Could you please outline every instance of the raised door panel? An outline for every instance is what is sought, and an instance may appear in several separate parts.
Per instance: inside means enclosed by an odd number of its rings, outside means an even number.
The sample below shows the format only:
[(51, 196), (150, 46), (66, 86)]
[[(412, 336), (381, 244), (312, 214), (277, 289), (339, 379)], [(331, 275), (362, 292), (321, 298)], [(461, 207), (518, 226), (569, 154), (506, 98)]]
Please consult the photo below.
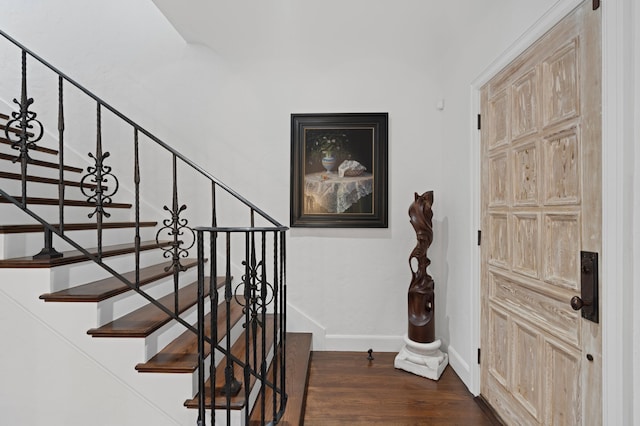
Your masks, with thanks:
[(572, 39), (552, 55), (543, 61), (543, 97), (544, 125), (548, 126), (569, 118), (577, 116), (579, 112), (578, 57), (578, 39)]
[(572, 128), (568, 130), (554, 135), (547, 138), (544, 144), (544, 165), (546, 169), (545, 178), (545, 203), (549, 205), (578, 205), (580, 202), (581, 185), (579, 139), (577, 128)]
[(537, 128), (538, 105), (537, 96), (537, 70), (534, 68), (515, 82), (512, 87), (513, 100), (511, 130), (513, 140), (517, 139), (536, 132)]
[(537, 206), (539, 203), (539, 190), (540, 170), (539, 163), (540, 163), (538, 146), (535, 141), (531, 141), (514, 149), (513, 156), (513, 166), (514, 174), (513, 178), (514, 194), (514, 206)]
[(575, 349), (555, 342), (547, 341), (545, 345), (547, 370), (545, 380), (545, 403), (546, 411), (544, 425), (581, 425), (581, 395), (580, 382), (581, 372), (580, 353)]

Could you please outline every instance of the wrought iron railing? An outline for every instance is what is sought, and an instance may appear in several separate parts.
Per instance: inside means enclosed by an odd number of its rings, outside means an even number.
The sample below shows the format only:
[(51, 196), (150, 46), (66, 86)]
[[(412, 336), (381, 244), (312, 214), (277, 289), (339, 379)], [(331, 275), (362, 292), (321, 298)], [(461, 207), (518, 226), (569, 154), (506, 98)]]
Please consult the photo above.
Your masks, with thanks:
[[(20, 100), (14, 99), (17, 109), (11, 113), (4, 135), (18, 153), (12, 161), (20, 163), (20, 194), (14, 196), (0, 187), (0, 195), (42, 224), (44, 231), (44, 249), (33, 258), (56, 258), (63, 255), (54, 248), (54, 235), (83, 254), (183, 326), (198, 336), (198, 425), (206, 425), (208, 408), (211, 423), (222, 420), (229, 424), (231, 420), (231, 400), (236, 392), (244, 392), (246, 408), (242, 413), (246, 425), (249, 421), (251, 400), (257, 398), (260, 405), (258, 418), (262, 424), (278, 422), (284, 412), (287, 398), (285, 391), (286, 258), (285, 239), (286, 228), (212, 175), (44, 60), (1, 30), (0, 35), (18, 49), (20, 54)], [(95, 103), (95, 149), (88, 155), (91, 162), (79, 185), (92, 211), (87, 216), (96, 223), (97, 251), (92, 251), (70, 238), (64, 225), (69, 223), (66, 214), (65, 198), (69, 184), (65, 177), (65, 150), (69, 147), (65, 138), (70, 125), (66, 116), (68, 88), (78, 89), (81, 95)], [(144, 195), (140, 149), (142, 138), (160, 150), (155, 156), (168, 155), (171, 163), (170, 194), (171, 202), (161, 206), (152, 206), (150, 211), (165, 211), (170, 217), (162, 220), (155, 234), (156, 241), (170, 263), (164, 270), (173, 274), (174, 309), (169, 309), (141, 288), (141, 206), (152, 203), (163, 189), (144, 189), (153, 192), (148, 196)], [(112, 165), (114, 158), (104, 148), (104, 116), (107, 112), (122, 125), (132, 128), (133, 169), (131, 194), (135, 219), (133, 240), (135, 259), (135, 280), (127, 279), (122, 272), (106, 263), (103, 254), (104, 221), (110, 217), (114, 198), (123, 187), (123, 180), (116, 176), (115, 165), (121, 166), (128, 159), (120, 158)], [(52, 217), (33, 210), (28, 170), (38, 163), (29, 156), (46, 133), (43, 125), (34, 111), (35, 101), (29, 96), (28, 67), (32, 59), (57, 76), (57, 104), (58, 174), (57, 195), (59, 200), (56, 214)], [(181, 316), (179, 308), (180, 277), (187, 269), (182, 262), (195, 244), (197, 249), (198, 281), (197, 325), (192, 325)], [(188, 207), (178, 201), (182, 193), (178, 178), (179, 166), (183, 176), (188, 175), (188, 188), (193, 193), (193, 181), (202, 186), (197, 194), (206, 194), (210, 201), (208, 208), (198, 199), (196, 208), (189, 210), (205, 227), (192, 228), (185, 216)], [(243, 357), (234, 354), (230, 337), (233, 326), (229, 314), (232, 302), (242, 306), (245, 347)], [(247, 226), (219, 227), (219, 203), (220, 191), (234, 204), (226, 208), (230, 217), (237, 218), (239, 210), (245, 210)], [(225, 337), (217, 335), (218, 304), (227, 308)], [(223, 390), (216, 390), (216, 365), (224, 357)], [(216, 282), (219, 275), (224, 277), (223, 302), (221, 302)], [(234, 284), (233, 269), (241, 271), (241, 279)], [(210, 319), (207, 325), (204, 316), (208, 310)], [(240, 381), (234, 372), (241, 371)], [(210, 277), (206, 278), (207, 261)], [(224, 240), (224, 246), (219, 248), (220, 240)], [(10, 127), (18, 131), (12, 135)], [(258, 389), (257, 396), (251, 390)]]

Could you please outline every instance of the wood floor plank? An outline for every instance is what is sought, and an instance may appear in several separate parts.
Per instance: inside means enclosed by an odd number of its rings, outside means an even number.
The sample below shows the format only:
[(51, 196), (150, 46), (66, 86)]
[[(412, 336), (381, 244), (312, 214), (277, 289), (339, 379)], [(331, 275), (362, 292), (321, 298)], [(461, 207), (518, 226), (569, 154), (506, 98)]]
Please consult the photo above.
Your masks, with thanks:
[[(41, 295), (40, 299), (50, 302), (99, 302), (131, 290), (129, 286), (124, 283), (116, 277), (107, 277), (107, 278), (74, 287), (56, 292)], [(140, 285), (143, 286), (174, 274), (170, 263), (165, 263), (154, 265), (140, 269)], [(197, 259), (183, 259), (181, 262), (185, 268), (190, 268), (197, 265)], [(131, 282), (135, 281), (135, 270), (122, 274), (124, 278)]]
[[(197, 336), (190, 331), (186, 331), (160, 351), (147, 362), (138, 364), (135, 368), (140, 372), (169, 373), (192, 373), (197, 369), (198, 363), (198, 357)], [(220, 343), (226, 334), (226, 302), (219, 304), (217, 315), (217, 330), (218, 342)], [(230, 305), (230, 327), (232, 327), (239, 321), (242, 316), (242, 307), (233, 299)], [(211, 312), (205, 316), (205, 334), (211, 338)], [(204, 356), (207, 357), (210, 353), (210, 345), (206, 343)], [(223, 281), (219, 282), (222, 286)]]
[(373, 353), (374, 361), (368, 361), (366, 352), (312, 352), (304, 422), (305, 426), (372, 425), (473, 425), (483, 426), (495, 424), (475, 402), (473, 397), (451, 367), (447, 367), (439, 381), (434, 381), (394, 368), (395, 353)]

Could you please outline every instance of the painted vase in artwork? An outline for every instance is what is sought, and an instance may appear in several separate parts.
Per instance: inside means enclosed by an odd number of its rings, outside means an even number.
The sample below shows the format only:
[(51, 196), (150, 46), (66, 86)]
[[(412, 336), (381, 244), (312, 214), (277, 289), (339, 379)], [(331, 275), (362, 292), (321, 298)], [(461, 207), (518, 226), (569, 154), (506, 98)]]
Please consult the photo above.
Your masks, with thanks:
[(321, 161), (323, 166), (326, 170), (328, 172), (332, 172), (336, 165), (336, 159), (332, 154), (331, 152), (327, 152)]

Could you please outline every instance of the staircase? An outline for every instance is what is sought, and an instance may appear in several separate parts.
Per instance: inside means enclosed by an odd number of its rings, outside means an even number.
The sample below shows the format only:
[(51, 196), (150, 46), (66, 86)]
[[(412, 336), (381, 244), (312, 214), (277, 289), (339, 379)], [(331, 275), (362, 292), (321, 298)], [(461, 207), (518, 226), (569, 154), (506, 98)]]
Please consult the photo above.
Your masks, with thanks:
[[(0, 111), (0, 331), (8, 336), (5, 345), (17, 351), (6, 359), (19, 364), (22, 357), (31, 359), (60, 371), (74, 384), (76, 405), (104, 396), (112, 380), (117, 404), (99, 415), (87, 409), (91, 424), (225, 424), (229, 425), (302, 424), (311, 335), (286, 332), (286, 228), (185, 157), (7, 35), (0, 33), (22, 66), (21, 85), (14, 94), (0, 93), (0, 99), (16, 98), (14, 110)], [(83, 408), (37, 413), (37, 406), (47, 406), (42, 395), (32, 403), (11, 389), (22, 387), (6, 378), (18, 377), (5, 362), (6, 376), (0, 390), (2, 417), (13, 424), (87, 424)], [(34, 112), (38, 102), (29, 97), (29, 68), (44, 65), (58, 81), (58, 110)], [(75, 123), (64, 112), (77, 106), (66, 98), (74, 90), (95, 108), (95, 123)], [(59, 364), (54, 348), (65, 350), (90, 360), (87, 373)], [(37, 325), (25, 329), (46, 329), (52, 343), (42, 346), (46, 339), (14, 332), (18, 316)], [(66, 395), (60, 382), (53, 386), (37, 382), (48, 391), (44, 398)], [(72, 138), (91, 127), (94, 140), (85, 147)], [(124, 143), (132, 156), (118, 159), (109, 153), (110, 146), (120, 152)], [(43, 128), (41, 116), (58, 123), (55, 129)], [(184, 195), (197, 202), (188, 206), (178, 201)], [(96, 383), (105, 371), (110, 379)], [(130, 400), (122, 396), (123, 389), (133, 395)], [(77, 154), (83, 150), (91, 153), (85, 158)], [(28, 395), (40, 395), (37, 389)]]

